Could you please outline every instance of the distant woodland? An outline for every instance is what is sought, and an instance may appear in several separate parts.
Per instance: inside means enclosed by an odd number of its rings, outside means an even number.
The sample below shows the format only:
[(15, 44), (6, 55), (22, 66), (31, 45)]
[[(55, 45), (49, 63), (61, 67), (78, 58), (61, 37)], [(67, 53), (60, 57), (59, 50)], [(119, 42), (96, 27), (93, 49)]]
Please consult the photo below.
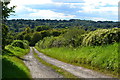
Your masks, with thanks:
[(12, 20), (6, 20), (6, 26), (7, 24), (10, 28), (9, 29), (16, 32), (20, 32), (24, 30), (26, 27), (31, 27), (29, 28), (33, 29), (37, 26), (45, 26), (49, 28), (66, 28), (77, 27), (82, 28), (86, 30), (92, 30), (92, 31), (97, 29), (98, 28), (106, 29), (111, 28), (118, 27), (118, 22), (108, 21), (98, 21), (84, 20), (77, 19), (63, 20), (57, 20), (43, 19), (30, 20), (20, 19), (14, 19)]

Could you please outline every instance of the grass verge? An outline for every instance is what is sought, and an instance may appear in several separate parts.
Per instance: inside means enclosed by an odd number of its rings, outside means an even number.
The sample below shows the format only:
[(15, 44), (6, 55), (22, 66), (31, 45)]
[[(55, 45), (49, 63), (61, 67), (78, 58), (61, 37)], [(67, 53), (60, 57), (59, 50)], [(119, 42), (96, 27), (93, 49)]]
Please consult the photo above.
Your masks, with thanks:
[(46, 55), (54, 58), (64, 62), (79, 66), (83, 66), (83, 67), (98, 71), (99, 72), (101, 72), (105, 74), (108, 74), (109, 76), (118, 77), (120, 78), (120, 76), (117, 75), (119, 75), (118, 72), (118, 67), (119, 69), (118, 62), (118, 43), (115, 43), (115, 44), (100, 46), (89, 46), (85, 47), (73, 48), (69, 48), (65, 47), (55, 48), (57, 47), (51, 48), (41, 49), (36, 46), (36, 49), (41, 52), (42, 52)]
[(31, 80), (32, 77), (31, 77), (29, 69), (27, 68), (22, 59), (21, 59), (17, 57), (22, 57), (28, 53), (29, 53), (29, 49), (22, 49), (18, 47), (8, 46), (7, 45), (4, 51), (3, 49), (2, 55), (3, 53), (2, 58), (2, 78), (5, 79), (9, 79), (9, 78), (13, 80), (20, 79)]
[(38, 58), (38, 54), (34, 52), (36, 51), (33, 50), (34, 54), (34, 56), (38, 61), (39, 59), (39, 62), (47, 66), (52, 68), (53, 69), (57, 72), (64, 76), (64, 78), (77, 78), (77, 77), (70, 73), (65, 70), (64, 70), (61, 68), (55, 66), (49, 63), (48, 63), (39, 57)]

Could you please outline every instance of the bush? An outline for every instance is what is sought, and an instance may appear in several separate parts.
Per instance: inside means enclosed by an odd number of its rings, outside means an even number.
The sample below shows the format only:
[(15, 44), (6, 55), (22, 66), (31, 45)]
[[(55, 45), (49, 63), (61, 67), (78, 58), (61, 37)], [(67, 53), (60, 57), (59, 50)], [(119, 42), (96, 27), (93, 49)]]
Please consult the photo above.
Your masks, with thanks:
[(67, 47), (65, 46), (70, 47), (77, 47), (82, 45), (83, 46), (96, 46), (105, 44), (109, 44), (113, 43), (118, 42), (120, 41), (120, 30), (119, 28), (105, 29), (100, 29), (93, 31), (92, 31), (88, 33), (81, 29), (77, 29), (73, 28), (74, 29), (69, 29), (66, 33), (59, 35), (61, 36), (53, 37), (49, 37), (45, 38), (42, 40), (38, 42), (39, 47), (42, 46), (42, 48), (46, 48), (57, 47)]
[(82, 45), (86, 46), (90, 46), (97, 45), (109, 44), (113, 43), (118, 42), (120, 41), (120, 29), (118, 28), (114, 28), (110, 29), (99, 29), (95, 31), (93, 31), (85, 35), (84, 36), (83, 40), (82, 41)]
[[(81, 29), (77, 29), (74, 28), (67, 30), (67, 32), (58, 36), (58, 33), (56, 36), (58, 37), (52, 37), (56, 35), (54, 35), (51, 37), (46, 37), (42, 40), (39, 41), (37, 45), (42, 48), (46, 48), (57, 47), (67, 47), (65, 46), (70, 47), (79, 47), (77, 46), (81, 45), (82, 40), (81, 42), (82, 34), (86, 33), (85, 32), (85, 31)], [(51, 31), (54, 32), (56, 33), (56, 31)], [(58, 32), (59, 34), (59, 31)]]
[(21, 41), (23, 40), (15, 40), (10, 44), (15, 47), (19, 47), (24, 49), (28, 49), (29, 47), (29, 45), (27, 41), (25, 40)]
[(42, 48), (47, 48), (52, 47), (52, 44), (55, 39), (52, 35), (51, 37), (46, 37), (42, 40), (39, 41), (36, 45)]

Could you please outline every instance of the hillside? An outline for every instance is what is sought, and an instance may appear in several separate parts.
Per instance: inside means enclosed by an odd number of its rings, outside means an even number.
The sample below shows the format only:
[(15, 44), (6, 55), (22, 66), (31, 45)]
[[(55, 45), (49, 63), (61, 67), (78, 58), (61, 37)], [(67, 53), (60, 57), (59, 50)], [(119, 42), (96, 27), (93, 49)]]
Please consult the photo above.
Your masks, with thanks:
[(108, 21), (99, 21), (85, 20), (76, 19), (64, 20), (57, 20), (43, 19), (30, 20), (20, 19), (15, 19), (11, 20), (7, 20), (6, 22), (6, 26), (7, 25), (11, 28), (9, 29), (16, 32), (20, 32), (22, 31), (27, 27), (29, 27), (33, 29), (34, 28), (37, 26), (48, 26), (50, 28), (65, 28), (76, 27), (76, 26), (80, 28), (84, 28), (86, 30), (96, 30), (98, 28), (105, 28), (103, 29), (118, 27), (118, 22)]

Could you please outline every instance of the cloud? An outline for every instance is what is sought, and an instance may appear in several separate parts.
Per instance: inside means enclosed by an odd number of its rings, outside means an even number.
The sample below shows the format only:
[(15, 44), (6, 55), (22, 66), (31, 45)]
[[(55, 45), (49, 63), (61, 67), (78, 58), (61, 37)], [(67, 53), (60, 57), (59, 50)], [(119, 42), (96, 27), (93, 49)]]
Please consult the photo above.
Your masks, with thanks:
[(107, 15), (112, 15), (110, 14), (114, 15), (118, 15), (118, 7), (101, 7), (97, 8), (89, 7), (83, 7), (82, 9), (84, 10), (80, 10), (77, 12), (90, 13), (96, 13), (101, 14), (99, 13), (103, 14), (103, 13)]
[[(19, 13), (17, 16), (20, 20), (21, 18), (28, 19), (71, 19), (77, 16), (74, 15), (67, 14), (51, 11), (53, 10), (42, 10), (38, 9), (40, 10), (30, 8), (28, 7), (21, 7), (18, 11)], [(23, 12), (21, 10), (21, 13), (20, 13), (21, 8), (22, 10), (24, 8), (24, 10)], [(24, 13), (23, 15), (24, 11), (26, 12), (25, 15)], [(22, 13), (22, 15), (19, 15), (21, 14)], [(13, 18), (14, 18), (14, 17), (13, 16)], [(11, 19), (12, 19), (12, 18), (11, 17)]]
[(88, 18), (94, 20), (92, 19), (97, 20), (114, 20), (112, 19), (116, 20), (115, 19), (117, 20), (118, 10), (118, 5), (117, 7), (118, 3), (118, 0), (93, 0), (95, 1), (89, 0), (84, 0), (85, 2), (81, 8), (83, 10), (79, 10), (76, 12), (87, 14), (92, 17), (94, 18), (92, 18), (88, 17)]
[(91, 0), (84, 0), (86, 6), (87, 5), (96, 6), (100, 6), (109, 5), (107, 4), (112, 5), (117, 5), (119, 1), (120, 0), (93, 0), (95, 1)]
[(83, 3), (85, 1), (81, 0), (53, 0), (51, 1), (56, 2), (69, 3)]
[(49, 10), (36, 10), (38, 11), (33, 11), (35, 12), (31, 13), (28, 15), (29, 17), (38, 18), (51, 19), (70, 19), (76, 17), (75, 15), (68, 15), (70, 14), (67, 15), (63, 13), (60, 13)]
[(20, 5), (18, 6), (23, 5), (27, 5), (40, 4), (44, 4), (53, 3), (52, 0), (11, 0), (10, 6), (11, 5)]
[[(117, 21), (117, 15), (118, 11), (117, 6), (119, 0), (93, 0), (95, 1), (91, 0), (23, 0), (25, 1), (21, 0), (11, 0), (11, 4), (8, 6), (17, 5), (16, 10), (15, 8), (16, 14), (17, 16), (15, 17), (33, 19), (37, 18), (54, 19), (67, 19), (76, 18), (85, 19), (89, 18), (87, 19), (91, 19), (100, 20), (98, 19), (105, 20), (116, 19)], [(82, 16), (82, 18), (79, 17)], [(84, 18), (85, 17), (87, 18)], [(94, 18), (91, 18), (92, 17)]]
[[(83, 0), (86, 2), (82, 5), (84, 6), (80, 8), (82, 8), (84, 12), (91, 12), (94, 11), (92, 12), (97, 11), (117, 11), (118, 9), (117, 10), (118, 1), (120, 0), (93, 0), (95, 1), (89, 0)], [(110, 6), (115, 5), (115, 7), (109, 7), (111, 6), (107, 7), (104, 7), (108, 5), (112, 5)]]

